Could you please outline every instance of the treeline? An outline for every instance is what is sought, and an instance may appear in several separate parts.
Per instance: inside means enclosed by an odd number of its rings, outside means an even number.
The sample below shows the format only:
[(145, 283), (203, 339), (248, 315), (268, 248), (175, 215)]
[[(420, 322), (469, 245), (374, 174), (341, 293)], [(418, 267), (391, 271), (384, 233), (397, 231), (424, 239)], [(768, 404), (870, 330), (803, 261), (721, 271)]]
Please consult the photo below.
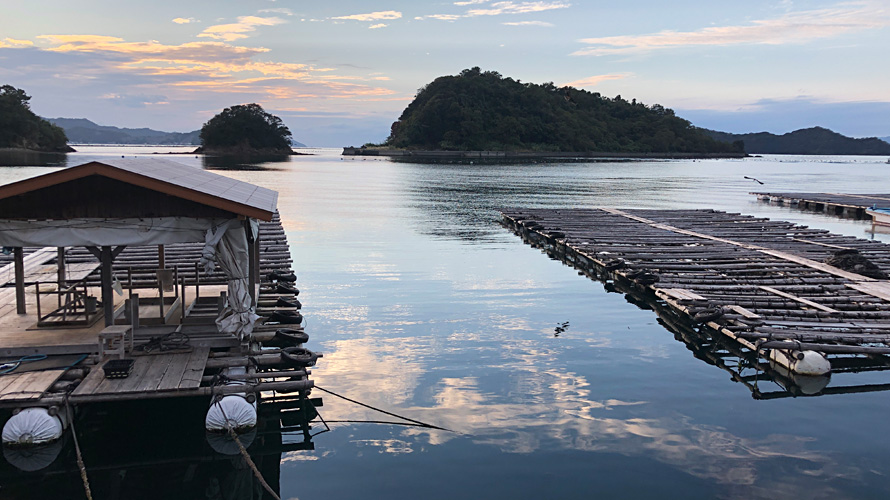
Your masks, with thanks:
[(672, 110), (657, 104), (649, 106), (635, 100), (628, 101), (619, 96), (612, 98), (571, 87), (557, 87), (552, 83), (539, 84), (523, 83), (493, 71), (483, 71), (476, 67), (462, 71), (459, 75), (440, 77), (419, 90), (416, 96), (393, 125), (386, 146), (414, 149), (595, 152), (670, 153), (743, 153), (742, 143), (730, 144), (717, 141), (674, 114)]
[(19, 148), (40, 151), (63, 152), (73, 151), (67, 144), (67, 138), (63, 129), (37, 116), (30, 108), (29, 102), (31, 98), (24, 90), (18, 89), (10, 85), (2, 85), (0, 89), (0, 148)]
[(878, 138), (851, 138), (822, 127), (813, 127), (779, 135), (766, 132), (742, 134), (732, 134), (724, 132), (705, 130), (711, 137), (721, 141), (743, 141), (747, 153), (770, 154), (829, 155), (890, 155), (890, 144)]

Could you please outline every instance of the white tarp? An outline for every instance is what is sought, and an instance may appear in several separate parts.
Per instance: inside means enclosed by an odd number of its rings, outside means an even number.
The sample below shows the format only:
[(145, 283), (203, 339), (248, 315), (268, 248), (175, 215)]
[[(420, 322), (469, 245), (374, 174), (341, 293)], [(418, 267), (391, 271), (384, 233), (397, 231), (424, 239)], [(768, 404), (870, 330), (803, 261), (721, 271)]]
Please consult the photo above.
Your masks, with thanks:
[[(216, 323), (221, 332), (235, 334), (241, 341), (251, 337), (255, 322), (261, 317), (256, 314), (249, 291), (249, 263), (248, 244), (242, 221), (234, 219), (215, 226), (207, 231), (201, 262), (207, 272), (211, 272), (217, 264), (226, 275), (228, 282), (227, 302)], [(257, 221), (250, 219), (250, 229), (255, 240), (259, 227)]]
[(45, 247), (143, 245), (153, 245), (203, 241), (208, 227), (220, 224), (222, 220), (216, 219), (181, 217), (161, 217), (157, 218), (126, 218), (112, 219), (82, 218), (66, 220), (16, 220), (0, 219), (0, 246), (13, 247), (24, 247), (28, 246)]

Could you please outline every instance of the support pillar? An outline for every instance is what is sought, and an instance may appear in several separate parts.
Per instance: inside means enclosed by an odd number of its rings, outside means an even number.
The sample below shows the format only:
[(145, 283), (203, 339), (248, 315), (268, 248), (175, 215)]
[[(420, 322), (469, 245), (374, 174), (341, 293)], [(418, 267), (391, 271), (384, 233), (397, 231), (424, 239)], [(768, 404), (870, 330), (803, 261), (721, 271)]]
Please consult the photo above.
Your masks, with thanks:
[(26, 314), (25, 297), (23, 249), (22, 247), (14, 247), (14, 269), (16, 293), (16, 308), (18, 314)]
[(112, 264), (113, 260), (111, 246), (102, 246), (100, 259), (101, 267), (101, 293), (105, 319), (105, 326), (111, 326), (113, 322), (114, 305), (112, 285)]

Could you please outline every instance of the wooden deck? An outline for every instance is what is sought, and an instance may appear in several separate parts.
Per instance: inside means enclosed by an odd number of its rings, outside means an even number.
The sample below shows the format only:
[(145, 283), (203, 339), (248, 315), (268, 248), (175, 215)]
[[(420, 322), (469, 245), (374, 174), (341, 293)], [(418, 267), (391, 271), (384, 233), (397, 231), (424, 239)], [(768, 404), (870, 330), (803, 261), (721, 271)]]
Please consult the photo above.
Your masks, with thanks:
[[(126, 354), (134, 360), (133, 371), (124, 379), (106, 379), (102, 367), (106, 359), (98, 359), (99, 334), (105, 327), (102, 321), (83, 327), (37, 328), (34, 285), (26, 286), (27, 315), (16, 314), (14, 288), (0, 288), (0, 360), (13, 361), (24, 355), (44, 354), (50, 357), (80, 353), (90, 356), (75, 367), (85, 373), (80, 379), (66, 374), (67, 369), (29, 370), (24, 364), (12, 373), (0, 376), (0, 407), (41, 406), (58, 405), (66, 396), (71, 403), (209, 395), (218, 389), (210, 386), (214, 374), (223, 367), (242, 366), (252, 369), (261, 363), (274, 368), (280, 357), (276, 351), (256, 351), (257, 344), (243, 344), (231, 334), (221, 334), (215, 324), (221, 292), (225, 290), (225, 277), (218, 272), (208, 276), (203, 271), (193, 274), (203, 245), (168, 245), (165, 254), (166, 268), (178, 266), (185, 290), (177, 286), (188, 314), (183, 322), (183, 309), (177, 306), (166, 323), (142, 325), (132, 334), (136, 347), (172, 333), (187, 338), (187, 348), (180, 351), (142, 353), (135, 351)], [(115, 307), (122, 313), (130, 284), (140, 298), (140, 319), (160, 318), (156, 270), (159, 264), (157, 246), (127, 248), (115, 263), (115, 272), (125, 288), (124, 296), (114, 295)], [(291, 268), (291, 257), (280, 219), (276, 216), (272, 222), (260, 224), (260, 280), (267, 281), (271, 270)], [(26, 283), (56, 281), (58, 249), (50, 247), (30, 250), (25, 258)], [(289, 389), (311, 385), (305, 370), (278, 369), (272, 374), (252, 377), (241, 391)], [(87, 277), (91, 295), (99, 295), (98, 261), (84, 249), (67, 249), (66, 269), (69, 282)], [(275, 304), (278, 295), (261, 285), (258, 298), (261, 316), (279, 308)], [(255, 327), (255, 341), (270, 340), (276, 329), (289, 325), (268, 324)], [(50, 296), (42, 299), (41, 304), (48, 305), (56, 300)], [(68, 392), (55, 386), (69, 384)], [(6, 276), (0, 267), (0, 281)], [(57, 384), (63, 376), (68, 382)]]
[(875, 205), (882, 207), (890, 207), (890, 194), (861, 194), (839, 193), (783, 193), (753, 192), (749, 194), (755, 195), (762, 201), (797, 207), (802, 210), (819, 212), (840, 217), (861, 220), (871, 220), (871, 216), (864, 211)]
[(885, 272), (890, 272), (890, 245), (831, 233), (785, 222), (709, 210), (678, 210), (674, 211), (590, 209), (527, 210), (504, 210), (505, 223), (532, 244), (545, 248), (551, 255), (578, 268), (590, 276), (604, 280), (619, 279), (633, 284), (642, 293), (652, 293), (691, 321), (697, 313), (719, 306), (724, 314), (706, 324), (713, 329), (751, 349), (810, 349), (833, 354), (866, 354), (880, 357), (890, 353), (890, 285), (886, 282), (823, 263), (838, 250), (856, 250)]

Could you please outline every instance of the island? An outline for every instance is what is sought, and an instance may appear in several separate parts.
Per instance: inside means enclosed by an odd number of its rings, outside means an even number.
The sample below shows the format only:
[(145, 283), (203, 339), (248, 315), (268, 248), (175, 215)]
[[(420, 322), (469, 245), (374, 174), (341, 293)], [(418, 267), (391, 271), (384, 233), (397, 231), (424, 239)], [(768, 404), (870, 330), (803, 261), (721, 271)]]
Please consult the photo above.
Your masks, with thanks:
[(31, 98), (25, 91), (9, 85), (2, 85), (0, 89), (0, 148), (12, 150), (65, 153), (75, 151), (67, 145), (68, 140), (63, 129), (37, 116), (30, 108), (29, 102)]
[(716, 140), (660, 104), (647, 105), (634, 99), (627, 101), (619, 95), (613, 98), (567, 86), (558, 87), (551, 83), (540, 84), (526, 83), (475, 67), (452, 76), (443, 76), (422, 87), (391, 128), (390, 135), (384, 144), (344, 149), (344, 154), (401, 156), (518, 157), (578, 156), (583, 157), (736, 157), (745, 155), (743, 143), (727, 143)]
[(226, 108), (203, 125), (200, 134), (201, 146), (193, 152), (221, 156), (256, 156), (291, 155), (296, 154), (291, 147), (292, 134), (280, 118), (264, 111), (260, 104), (253, 103), (244, 105), (238, 105)]

